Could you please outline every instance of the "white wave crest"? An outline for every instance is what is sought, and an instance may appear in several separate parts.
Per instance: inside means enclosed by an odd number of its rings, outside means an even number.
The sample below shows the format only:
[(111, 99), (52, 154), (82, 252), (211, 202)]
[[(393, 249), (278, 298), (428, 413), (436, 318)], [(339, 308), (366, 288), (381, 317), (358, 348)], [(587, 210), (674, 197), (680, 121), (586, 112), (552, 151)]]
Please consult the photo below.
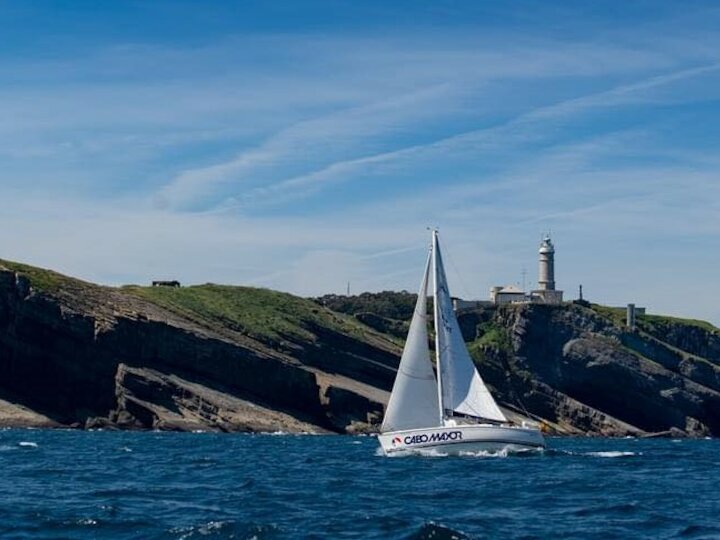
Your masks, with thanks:
[(171, 533), (180, 534), (179, 540), (187, 540), (199, 536), (205, 536), (221, 534), (226, 527), (231, 525), (232, 522), (218, 521), (211, 521), (202, 525), (174, 528), (170, 530)]
[(310, 436), (318, 436), (322, 435), (321, 433), (305, 431), (301, 432), (290, 432), (280, 430), (272, 432), (261, 432), (253, 433), (253, 436), (258, 436), (262, 437), (267, 436), (289, 436), (293, 437)]
[(509, 453), (506, 448), (500, 450), (494, 451), (481, 451), (483, 450), (475, 451), (463, 451), (459, 452), (458, 456), (469, 457), (499, 457), (503, 458), (508, 457)]
[(21, 447), (38, 448), (38, 444), (34, 442), (24, 441), (22, 441), (17, 444)]
[(418, 448), (403, 450), (398, 450), (386, 455), (381, 448), (378, 447), (375, 452), (375, 456), (400, 457), (414, 456), (437, 457), (446, 457), (450, 456), (455, 457), (495, 458), (505, 458), (515, 456), (543, 454), (543, 449), (530, 449), (514, 450), (506, 448), (495, 450), (462, 451), (455, 453), (444, 452), (436, 449)]
[(377, 448), (374, 455), (394, 458), (414, 456), (433, 457), (448, 457), (450, 454), (438, 451), (437, 449), (426, 449), (418, 448), (410, 450), (400, 450), (387, 454), (383, 452), (382, 448)]
[(642, 455), (643, 454), (639, 452), (623, 451), (600, 451), (596, 452), (588, 452), (583, 455), (595, 457), (607, 458), (630, 457)]

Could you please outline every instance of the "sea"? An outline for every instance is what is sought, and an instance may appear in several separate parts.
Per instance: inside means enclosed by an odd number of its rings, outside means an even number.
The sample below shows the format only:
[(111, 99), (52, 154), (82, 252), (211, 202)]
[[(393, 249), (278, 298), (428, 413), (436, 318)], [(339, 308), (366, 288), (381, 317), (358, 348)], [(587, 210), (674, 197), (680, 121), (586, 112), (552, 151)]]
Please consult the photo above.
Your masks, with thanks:
[(515, 454), (448, 456), (443, 455), (382, 457), (374, 437), (269, 434), (239, 434), (38, 430), (0, 430), (0, 539), (345, 539), (499, 539), (720, 538), (720, 440), (551, 438), (546, 451)]

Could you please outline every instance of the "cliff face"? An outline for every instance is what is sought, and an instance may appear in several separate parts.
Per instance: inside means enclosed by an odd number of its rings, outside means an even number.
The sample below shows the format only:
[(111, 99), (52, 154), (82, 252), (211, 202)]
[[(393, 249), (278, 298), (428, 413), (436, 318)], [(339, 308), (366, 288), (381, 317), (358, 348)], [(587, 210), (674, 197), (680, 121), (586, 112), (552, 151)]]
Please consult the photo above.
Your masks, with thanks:
[[(319, 431), (346, 431), (379, 419), (400, 350), (398, 344), (344, 316), (333, 313), (309, 301), (267, 291), (209, 286), (179, 290), (116, 289), (100, 287), (47, 272), (15, 265), (15, 271), (0, 268), (0, 425), (61, 425), (126, 428)], [(240, 305), (255, 302), (269, 320), (253, 329), (232, 320), (212, 321), (206, 314), (223, 312), (213, 303), (216, 298), (233, 298)], [(294, 313), (292, 323), (278, 317), (290, 307)]]
[[(558, 306), (530, 305), (495, 307), (463, 311), (458, 317), (464, 337), (483, 377), (500, 403), (511, 416), (530, 417), (543, 423), (550, 431), (563, 434), (638, 435), (656, 434), (702, 436), (720, 434), (720, 330), (705, 322), (641, 315), (636, 331), (625, 328), (623, 311), (585, 303)], [(325, 305), (355, 316), (376, 329), (386, 332), (407, 323), (396, 318), (412, 309), (414, 297), (405, 293), (384, 292), (350, 298), (329, 296), (319, 299)]]
[[(134, 429), (343, 432), (370, 429), (380, 421), (399, 359), (401, 339), (415, 297), (404, 293), (325, 298), (315, 302), (267, 290), (211, 285), (179, 288), (102, 287), (23, 265), (0, 261), (0, 425), (100, 427)], [(510, 417), (539, 419), (552, 432), (569, 434), (642, 435), (658, 433), (720, 436), (720, 331), (705, 323), (649, 316), (640, 318), (638, 330), (631, 331), (623, 327), (620, 313), (598, 306), (568, 304), (561, 306), (525, 305), (467, 311), (459, 315), (460, 326), (481, 373)]]
[[(633, 435), (654, 433), (687, 434), (693, 436), (720, 435), (720, 358), (713, 353), (720, 336), (716, 330), (666, 318), (663, 329), (651, 319), (642, 319), (637, 330), (629, 330), (619, 323), (619, 317), (605, 308), (577, 305), (552, 306), (526, 305), (495, 309), (463, 315), (466, 338), (472, 341), (471, 350), (481, 366), (486, 380), (495, 387), (505, 404), (543, 420), (559, 433), (596, 433), (612, 435)], [(486, 339), (493, 331), (496, 338)], [(709, 354), (702, 358), (698, 353)]]

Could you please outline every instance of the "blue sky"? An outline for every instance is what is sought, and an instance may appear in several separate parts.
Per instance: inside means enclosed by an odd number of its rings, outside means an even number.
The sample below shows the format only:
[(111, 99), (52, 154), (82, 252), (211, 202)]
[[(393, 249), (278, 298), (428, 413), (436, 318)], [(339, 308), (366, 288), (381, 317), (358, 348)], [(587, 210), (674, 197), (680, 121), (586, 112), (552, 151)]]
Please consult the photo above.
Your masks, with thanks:
[(173, 277), (188, 283), (209, 281), (270, 287), (305, 295), (352, 290), (416, 289), (423, 268), (428, 225), (439, 226), (447, 252), (449, 278), (455, 295), (484, 298), (491, 285), (521, 282), (524, 267), (529, 285), (537, 279), (536, 254), (541, 233), (551, 230), (557, 246), (557, 283), (573, 298), (581, 282), (590, 300), (619, 305), (632, 301), (658, 312), (720, 321), (720, 6), (715, 2), (416, 2), (297, 1), (289, 2), (155, 2), (7, 1), (0, 3), (0, 201), (0, 257), (41, 265), (101, 283), (118, 284)]

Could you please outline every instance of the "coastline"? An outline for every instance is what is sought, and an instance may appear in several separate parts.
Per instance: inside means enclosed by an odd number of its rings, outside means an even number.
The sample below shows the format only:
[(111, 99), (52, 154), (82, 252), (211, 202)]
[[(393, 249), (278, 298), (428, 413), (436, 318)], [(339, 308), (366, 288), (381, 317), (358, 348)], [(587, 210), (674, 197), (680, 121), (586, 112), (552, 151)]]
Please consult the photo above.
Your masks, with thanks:
[[(208, 284), (177, 288), (147, 287), (104, 287), (25, 265), (0, 260), (0, 426), (57, 428), (185, 431), (363, 433), (378, 429), (402, 350), (402, 338), (415, 297), (407, 293), (383, 293), (337, 298), (305, 299), (269, 290)], [(513, 422), (528, 419), (541, 423), (550, 435), (615, 437), (702, 437), (720, 435), (720, 331), (705, 323), (652, 316), (639, 317), (637, 330), (625, 329), (616, 310), (589, 304), (566, 303), (558, 306), (506, 306), (463, 311), (459, 316), (461, 331), (483, 378)]]

